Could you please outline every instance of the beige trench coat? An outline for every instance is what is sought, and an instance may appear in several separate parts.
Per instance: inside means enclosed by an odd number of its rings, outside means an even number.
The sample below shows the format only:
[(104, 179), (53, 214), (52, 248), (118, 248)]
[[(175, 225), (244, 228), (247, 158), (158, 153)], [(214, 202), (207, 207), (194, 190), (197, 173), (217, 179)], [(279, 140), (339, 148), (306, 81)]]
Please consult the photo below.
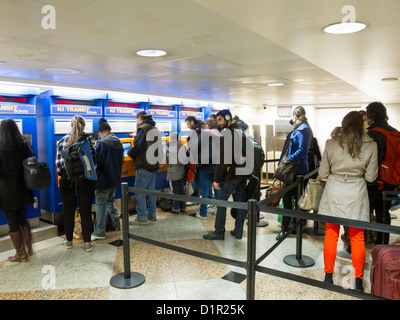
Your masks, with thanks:
[(368, 135), (364, 134), (360, 157), (353, 159), (348, 152), (346, 144), (343, 145), (344, 149), (339, 145), (338, 140), (332, 139), (327, 140), (322, 159), (319, 171), (320, 178), (327, 181), (320, 203), (319, 210), (319, 214), (349, 219), (365, 221), (369, 221), (369, 202), (367, 188), (367, 182), (372, 182), (376, 179), (378, 171), (378, 166), (377, 145)]

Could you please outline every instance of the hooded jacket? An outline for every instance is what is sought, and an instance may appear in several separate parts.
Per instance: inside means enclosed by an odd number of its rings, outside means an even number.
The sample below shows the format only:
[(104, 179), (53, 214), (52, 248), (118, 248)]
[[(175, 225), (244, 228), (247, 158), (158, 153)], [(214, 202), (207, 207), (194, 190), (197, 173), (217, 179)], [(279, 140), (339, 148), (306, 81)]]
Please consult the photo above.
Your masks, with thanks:
[(98, 176), (96, 188), (98, 190), (110, 189), (108, 188), (118, 187), (121, 183), (122, 162), (124, 149), (121, 142), (112, 132), (97, 142), (96, 147), (97, 169), (97, 178)]
[[(159, 169), (159, 162), (151, 164), (147, 161), (146, 156), (147, 151), (150, 146), (157, 142), (157, 140), (153, 141), (147, 141), (146, 137), (148, 132), (154, 129), (158, 131), (157, 136), (161, 145), (161, 134), (155, 125), (156, 125), (150, 115), (138, 126), (137, 130), (137, 134), (134, 140), (134, 146), (128, 150), (128, 154), (133, 160), (136, 169), (144, 169), (150, 172), (157, 172)], [(162, 155), (157, 155), (161, 158), (162, 158)], [(158, 149), (162, 152), (162, 148)]]

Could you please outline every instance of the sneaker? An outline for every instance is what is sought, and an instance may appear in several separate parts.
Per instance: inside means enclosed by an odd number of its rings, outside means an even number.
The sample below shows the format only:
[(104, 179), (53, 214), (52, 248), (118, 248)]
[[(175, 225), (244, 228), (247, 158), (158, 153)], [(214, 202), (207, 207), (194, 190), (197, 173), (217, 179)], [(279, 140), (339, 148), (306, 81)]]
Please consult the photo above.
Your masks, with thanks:
[(169, 213), (178, 214), (179, 212), (179, 210), (172, 209), (168, 211)]
[(192, 216), (199, 219), (205, 220), (208, 218), (206, 217), (201, 216), (199, 213), (195, 213), (190, 216)]
[(107, 238), (104, 236), (105, 237), (97, 236), (96, 236), (92, 234), (91, 237), (91, 241), (99, 240), (103, 240)]
[(67, 239), (64, 239), (64, 245), (67, 249), (71, 249), (72, 247), (72, 241), (68, 241)]
[(149, 216), (148, 219), (150, 221), (157, 221), (157, 220), (156, 216)]
[(180, 211), (181, 213), (185, 213), (186, 211), (186, 209), (180, 209)]
[(92, 242), (85, 242), (84, 245), (84, 249), (87, 253), (88, 252), (92, 251), (94, 246)]
[(136, 218), (131, 222), (128, 223), (131, 225), (136, 226), (140, 226), (147, 225), (148, 223), (148, 221), (146, 220), (139, 220)]

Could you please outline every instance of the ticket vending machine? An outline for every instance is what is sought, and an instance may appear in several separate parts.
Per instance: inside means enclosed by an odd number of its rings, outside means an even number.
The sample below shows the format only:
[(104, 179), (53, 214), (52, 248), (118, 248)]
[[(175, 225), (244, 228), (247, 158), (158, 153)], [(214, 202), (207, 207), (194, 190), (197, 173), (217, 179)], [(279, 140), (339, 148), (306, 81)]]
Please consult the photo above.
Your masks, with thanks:
[[(15, 121), (21, 133), (32, 145), (35, 155), (38, 156), (38, 138), (36, 118), (37, 116), (36, 99), (40, 92), (38, 88), (26, 88), (15, 86), (8, 86), (0, 89), (0, 122), (5, 119), (10, 118)], [(26, 216), (32, 228), (38, 227), (41, 214), (39, 204), (40, 196), (39, 191), (35, 190), (33, 191), (34, 199), (34, 204), (27, 207), (27, 211)], [(4, 214), (0, 209), (0, 236), (8, 233), (8, 226)]]
[(37, 100), (38, 114), (37, 122), (38, 124), (38, 136), (40, 141), (39, 154), (39, 158), (47, 162), (52, 174), (51, 184), (40, 192), (41, 200), (42, 218), (54, 224), (62, 225), (62, 215), (63, 205), (61, 195), (59, 188), (59, 179), (55, 164), (58, 141), (65, 135), (71, 131), (71, 119), (76, 115), (82, 116), (86, 122), (85, 132), (91, 134), (97, 134), (98, 122), (103, 115), (103, 102), (106, 98), (106, 94), (101, 92), (93, 91), (65, 89), (54, 89), (41, 93)]
[[(161, 133), (163, 140), (163, 145), (165, 149), (167, 141), (168, 143), (168, 138), (172, 132), (178, 132), (178, 105), (169, 105), (153, 104), (149, 104), (146, 112), (151, 115)], [(158, 190), (162, 189), (169, 188), (169, 183), (166, 179), (168, 165), (162, 163), (158, 172), (157, 171), (156, 189)]]

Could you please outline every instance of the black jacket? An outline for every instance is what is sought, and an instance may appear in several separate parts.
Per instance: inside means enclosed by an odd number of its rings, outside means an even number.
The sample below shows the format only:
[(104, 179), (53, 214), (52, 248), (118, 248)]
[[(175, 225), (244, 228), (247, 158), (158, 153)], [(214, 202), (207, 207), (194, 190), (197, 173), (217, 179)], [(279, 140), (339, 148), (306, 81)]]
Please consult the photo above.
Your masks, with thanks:
[(112, 132), (105, 137), (98, 141), (96, 145), (97, 171), (97, 181), (96, 190), (102, 190), (109, 189), (114, 187), (118, 187), (121, 183), (122, 162), (123, 158), (123, 154), (124, 150), (121, 142)]
[(33, 203), (33, 195), (32, 191), (27, 189), (25, 183), (23, 175), (23, 168), (22, 161), (28, 157), (34, 156), (32, 149), (28, 142), (24, 141), (16, 151), (4, 151), (0, 150), (0, 209), (4, 211), (11, 211), (23, 208)]

